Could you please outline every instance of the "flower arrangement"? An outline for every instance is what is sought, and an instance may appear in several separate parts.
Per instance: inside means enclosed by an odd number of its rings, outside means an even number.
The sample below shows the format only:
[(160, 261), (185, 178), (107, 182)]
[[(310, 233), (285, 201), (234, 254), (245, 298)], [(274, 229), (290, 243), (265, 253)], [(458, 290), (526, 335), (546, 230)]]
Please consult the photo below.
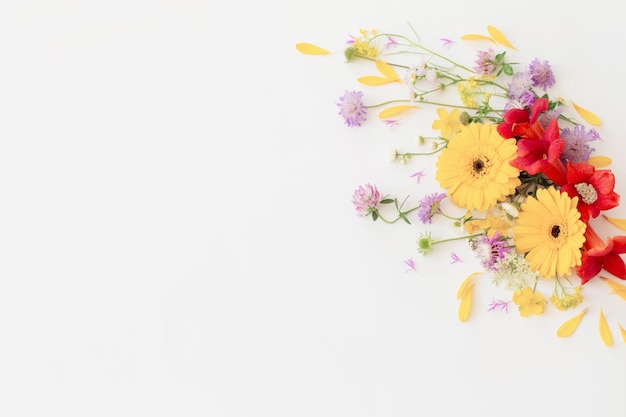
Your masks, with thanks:
[[(605, 212), (618, 206), (620, 197), (615, 191), (615, 177), (609, 167), (612, 161), (609, 157), (595, 155), (594, 142), (601, 139), (596, 127), (601, 123), (597, 115), (573, 102), (550, 96), (556, 79), (549, 62), (536, 58), (526, 66), (508, 60), (517, 50), (499, 30), (492, 26), (487, 27), (488, 34), (470, 34), (460, 37), (463, 44), (488, 45), (487, 49), (477, 49), (473, 66), (463, 65), (424, 45), (411, 26), (411, 36), (362, 29), (357, 36), (351, 36), (343, 53), (348, 63), (360, 60), (372, 62), (374, 75), (364, 75), (356, 80), (365, 88), (378, 88), (391, 84), (401, 84), (402, 97), (368, 105), (364, 91), (346, 90), (336, 103), (346, 126), (353, 128), (365, 125), (371, 112), (379, 109), (378, 119), (392, 127), (409, 113), (427, 106), (437, 114), (431, 126), (436, 136), (419, 135), (419, 147), (430, 145), (427, 151), (417, 152), (392, 151), (391, 159), (403, 164), (420, 155), (436, 157), (436, 179), (443, 191), (424, 195), (415, 207), (405, 208), (406, 201), (384, 194), (373, 184), (360, 185), (354, 192), (352, 201), (358, 215), (387, 223), (405, 222), (410, 225), (413, 216), (426, 226), (436, 219), (450, 220), (459, 232), (456, 236), (435, 240), (429, 231), (422, 232), (417, 239), (416, 251), (425, 256), (444, 242), (467, 241), (481, 268), (463, 280), (457, 292), (459, 321), (466, 322), (472, 309), (472, 291), (479, 278), (485, 275), (511, 292), (511, 300), (492, 300), (488, 311), (508, 311), (511, 301), (522, 316), (541, 315), (550, 306), (562, 311), (575, 310), (555, 332), (560, 338), (572, 335), (587, 312), (583, 296), (585, 284), (592, 280), (605, 282), (609, 290), (626, 300), (626, 265), (621, 255), (626, 253), (626, 235), (600, 237), (596, 222), (604, 220), (612, 227), (626, 231), (626, 220), (608, 216)], [(598, 325), (601, 340), (608, 346), (613, 344), (612, 330), (600, 307)], [(333, 52), (310, 43), (297, 43), (297, 51), (309, 55), (327, 55)], [(441, 39), (441, 51), (456, 43), (449, 39)], [(409, 270), (416, 270), (415, 262), (411, 258), (404, 261)], [(626, 344), (626, 330), (618, 323), (620, 334)], [(420, 181), (421, 171), (411, 175)], [(550, 282), (550, 294), (542, 289)], [(453, 251), (453, 262), (460, 260)]]

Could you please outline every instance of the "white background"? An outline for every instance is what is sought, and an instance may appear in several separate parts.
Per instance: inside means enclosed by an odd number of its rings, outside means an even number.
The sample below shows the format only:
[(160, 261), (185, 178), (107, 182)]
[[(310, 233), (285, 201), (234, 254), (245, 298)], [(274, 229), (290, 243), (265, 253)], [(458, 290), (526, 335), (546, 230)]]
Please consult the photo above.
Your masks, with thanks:
[[(478, 416), (569, 415), (622, 416), (626, 348), (616, 324), (626, 325), (626, 304), (595, 279), (585, 287), (587, 315), (572, 338), (556, 338), (555, 329), (574, 313), (548, 308), (545, 315), (521, 318), (513, 305), (508, 314), (486, 312), (490, 299), (511, 296), (485, 278), (477, 283), (471, 319), (464, 325), (457, 320), (456, 287), (478, 265), (464, 245), (449, 245), (424, 258), (415, 252), (415, 241), (425, 225), (387, 225), (356, 217), (350, 199), (354, 188), (367, 182), (413, 203), (434, 189), (434, 158), (415, 159), (405, 166), (385, 161), (387, 148), (413, 146), (418, 134), (431, 134), (432, 107), (391, 130), (371, 116), (363, 129), (346, 128), (334, 104), (345, 89), (361, 89), (354, 79), (374, 70), (371, 65), (345, 63), (341, 54), (348, 37), (364, 27), (408, 34), (409, 21), (427, 44), (440, 49), (439, 37), (457, 40), (450, 53), (468, 52), (469, 66), (479, 45), (457, 42), (464, 33), (485, 33), (488, 23), (500, 28), (519, 50), (510, 56), (524, 64), (536, 57), (550, 61), (557, 78), (555, 93), (595, 111), (603, 120), (598, 153), (613, 156), (618, 194), (626, 194), (626, 158), (623, 154), (623, 51), (626, 35), (615, 1), (345, 1), (341, 2), (156, 0), (62, 1), (0, 0), (0, 415), (5, 416)], [(609, 349), (600, 342), (596, 323), (602, 307), (611, 327), (616, 344)], [(293, 45), (306, 40), (337, 52), (324, 58), (300, 55)], [(438, 222), (428, 230), (444, 235), (451, 232), (448, 223)], [(419, 186), (409, 175), (423, 168), (426, 175)], [(407, 272), (403, 260), (413, 257), (418, 272)], [(448, 255), (454, 249), (464, 261), (450, 266)], [(626, 218), (626, 208), (617, 207), (609, 215)], [(374, 95), (398, 94), (388, 89), (372, 91)], [(600, 225), (603, 234), (620, 232)]]

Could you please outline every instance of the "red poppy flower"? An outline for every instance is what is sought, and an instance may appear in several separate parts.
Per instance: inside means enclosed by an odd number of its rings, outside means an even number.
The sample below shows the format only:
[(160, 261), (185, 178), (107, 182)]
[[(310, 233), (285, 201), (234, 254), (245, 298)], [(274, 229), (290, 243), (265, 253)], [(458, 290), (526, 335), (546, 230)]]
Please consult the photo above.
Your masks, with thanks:
[(566, 171), (566, 183), (561, 187), (561, 191), (565, 192), (571, 197), (578, 196), (579, 201), (577, 208), (581, 214), (581, 220), (586, 222), (591, 218), (597, 218), (601, 210), (608, 210), (619, 205), (619, 200), (620, 196), (614, 192), (615, 180), (614, 174), (610, 170), (606, 169), (597, 170), (590, 164), (583, 162), (575, 163), (567, 162)]
[(609, 237), (605, 244), (591, 226), (587, 225), (585, 236), (584, 250), (582, 253), (581, 265), (576, 267), (576, 273), (581, 279), (581, 284), (584, 284), (597, 275), (603, 269), (620, 279), (626, 280), (626, 265), (620, 255), (626, 253), (626, 236), (621, 236)]

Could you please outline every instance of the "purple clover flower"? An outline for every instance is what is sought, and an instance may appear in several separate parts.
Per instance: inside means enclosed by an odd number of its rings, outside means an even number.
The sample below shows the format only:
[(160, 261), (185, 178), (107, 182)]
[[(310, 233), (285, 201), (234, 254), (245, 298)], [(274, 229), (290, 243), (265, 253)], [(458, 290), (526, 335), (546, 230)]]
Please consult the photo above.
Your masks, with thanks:
[(346, 126), (361, 126), (361, 123), (366, 120), (367, 108), (362, 102), (363, 92), (351, 91), (346, 90), (343, 96), (339, 98), (337, 105), (340, 109), (339, 114), (344, 118)]
[(378, 210), (382, 198), (376, 186), (369, 184), (363, 186), (359, 186), (354, 192), (352, 200), (358, 215), (365, 216)]
[(531, 80), (534, 87), (541, 87), (545, 91), (549, 88), (554, 85), (555, 81), (554, 75), (548, 62), (544, 60), (543, 62), (536, 58), (529, 64), (529, 71)]
[(501, 233), (497, 232), (491, 237), (484, 235), (474, 240), (472, 247), (482, 265), (485, 269), (495, 271), (496, 267), (495, 266), (497, 262), (505, 257), (505, 255), (511, 251), (511, 249), (508, 245), (507, 241), (503, 239)]
[(573, 163), (582, 162), (587, 162), (592, 153), (595, 149), (589, 146), (589, 142), (598, 138), (597, 130), (586, 130), (584, 126), (580, 125), (577, 125), (572, 128), (566, 128), (562, 130), (561, 137), (566, 143), (561, 156), (561, 161), (565, 163), (567, 160)]
[(478, 51), (474, 69), (478, 74), (483, 75), (488, 75), (494, 72), (494, 63), (496, 59), (494, 49), (489, 49), (486, 51)]
[(421, 200), (419, 204), (418, 215), (419, 219), (425, 224), (430, 223), (432, 218), (436, 213), (440, 211), (439, 206), (440, 202), (446, 197), (446, 193), (433, 193), (426, 196)]

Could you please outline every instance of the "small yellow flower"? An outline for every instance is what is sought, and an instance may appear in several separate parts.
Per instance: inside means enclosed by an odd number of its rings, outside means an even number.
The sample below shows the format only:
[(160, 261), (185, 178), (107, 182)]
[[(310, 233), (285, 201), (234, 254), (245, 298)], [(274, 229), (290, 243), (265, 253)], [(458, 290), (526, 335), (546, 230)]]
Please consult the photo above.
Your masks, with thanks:
[(550, 300), (555, 307), (563, 312), (569, 308), (573, 308), (582, 302), (583, 298), (582, 293), (582, 286), (576, 286), (573, 294), (569, 294), (564, 291), (559, 292), (555, 291), (550, 298)]
[(436, 130), (440, 130), (443, 138), (449, 139), (464, 126), (462, 124), (460, 121), (460, 109), (455, 109), (450, 112), (443, 108), (437, 109), (437, 113), (440, 119), (433, 121), (432, 128)]
[(529, 287), (526, 287), (521, 290), (515, 291), (512, 301), (519, 306), (520, 315), (526, 317), (532, 313), (538, 315), (543, 314), (546, 301), (541, 293), (535, 292)]
[(479, 107), (473, 97), (474, 93), (475, 95), (475, 91), (467, 86), (463, 83), (459, 83), (457, 88), (464, 106), (474, 109)]

